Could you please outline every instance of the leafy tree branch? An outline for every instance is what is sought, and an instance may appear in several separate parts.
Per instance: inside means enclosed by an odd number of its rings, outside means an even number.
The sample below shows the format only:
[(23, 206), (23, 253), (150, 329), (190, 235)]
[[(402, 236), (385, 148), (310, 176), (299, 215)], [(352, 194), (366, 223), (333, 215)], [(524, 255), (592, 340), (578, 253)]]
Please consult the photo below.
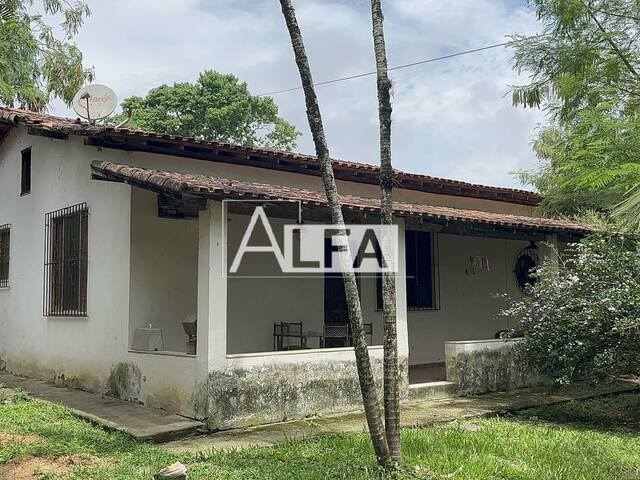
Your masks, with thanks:
[[(79, 1), (72, 3), (65, 0), (42, 0), (39, 4), (44, 14), (31, 14), (36, 2), (32, 0), (5, 0), (0, 3), (0, 104), (25, 108), (38, 111), (44, 110), (52, 98), (61, 98), (65, 103), (70, 104), (76, 92), (90, 76), (91, 72), (82, 66), (82, 53), (70, 40), (75, 36), (91, 12), (85, 2)], [(63, 38), (56, 38), (52, 26), (47, 23), (47, 16), (61, 15), (63, 19), (59, 26), (63, 32)]]

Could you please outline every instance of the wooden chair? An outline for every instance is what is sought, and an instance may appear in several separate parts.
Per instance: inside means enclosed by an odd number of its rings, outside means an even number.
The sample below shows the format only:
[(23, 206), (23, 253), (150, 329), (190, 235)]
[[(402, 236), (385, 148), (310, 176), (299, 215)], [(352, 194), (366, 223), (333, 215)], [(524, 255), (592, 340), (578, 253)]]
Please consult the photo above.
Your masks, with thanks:
[(274, 351), (302, 349), (304, 346), (304, 341), (302, 331), (302, 322), (281, 322), (279, 323), (274, 323)]
[(349, 334), (347, 325), (324, 325), (323, 330), (323, 337), (322, 341), (323, 345), (323, 348), (328, 347), (344, 347), (348, 346), (349, 340)]
[(274, 322), (273, 329), (273, 351), (281, 351), (283, 346), (282, 327), (282, 323)]

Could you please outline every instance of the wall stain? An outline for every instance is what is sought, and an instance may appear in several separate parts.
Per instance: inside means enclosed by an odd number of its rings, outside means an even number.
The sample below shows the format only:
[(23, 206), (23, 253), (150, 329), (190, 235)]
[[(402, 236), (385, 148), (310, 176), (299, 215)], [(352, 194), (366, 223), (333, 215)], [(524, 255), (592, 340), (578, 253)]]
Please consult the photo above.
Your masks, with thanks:
[(108, 378), (106, 384), (106, 393), (111, 396), (138, 403), (143, 403), (142, 392), (142, 376), (138, 367), (133, 364), (123, 362), (114, 365)]
[[(213, 430), (234, 428), (301, 418), (320, 413), (352, 412), (362, 409), (362, 398), (355, 363), (351, 361), (313, 362), (283, 365), (274, 363), (247, 368), (226, 368), (222, 370), (210, 372), (206, 388), (207, 394), (207, 426)], [(372, 359), (372, 366), (381, 399), (382, 387), (382, 359)], [(402, 382), (401, 395), (403, 399), (407, 399), (407, 360), (402, 358), (400, 366)]]

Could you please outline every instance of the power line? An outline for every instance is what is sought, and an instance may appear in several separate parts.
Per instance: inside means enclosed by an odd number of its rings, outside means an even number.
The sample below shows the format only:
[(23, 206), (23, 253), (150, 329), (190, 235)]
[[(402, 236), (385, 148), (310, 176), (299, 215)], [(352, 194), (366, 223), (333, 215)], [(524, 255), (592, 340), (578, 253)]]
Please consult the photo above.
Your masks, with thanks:
[[(450, 54), (442, 56), (404, 64), (388, 68), (388, 71), (392, 71), (401, 69), (425, 64), (478, 52), (505, 46), (513, 42), (501, 42), (503, 43), (494, 44), (482, 47)], [(369, 76), (376, 75), (377, 71), (372, 71), (325, 81), (318, 82), (314, 83), (314, 86), (326, 85), (335, 83)], [(302, 90), (302, 86), (258, 94), (257, 96), (269, 96), (293, 91)]]

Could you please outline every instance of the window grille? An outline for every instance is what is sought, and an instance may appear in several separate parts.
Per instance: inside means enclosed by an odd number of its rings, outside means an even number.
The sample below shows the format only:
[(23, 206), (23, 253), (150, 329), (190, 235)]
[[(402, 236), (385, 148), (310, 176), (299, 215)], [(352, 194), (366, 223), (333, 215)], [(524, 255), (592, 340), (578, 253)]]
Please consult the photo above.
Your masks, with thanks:
[(9, 287), (9, 278), (10, 256), (10, 225), (6, 224), (4, 225), (0, 225), (0, 288), (4, 288)]
[(45, 235), (44, 296), (43, 303), (45, 316), (87, 316), (87, 310), (88, 223), (88, 210), (86, 202), (45, 214)]
[[(439, 262), (439, 238), (437, 233), (410, 230), (406, 230), (405, 235), (406, 294), (408, 310), (440, 310)], [(377, 310), (382, 310), (382, 285), (381, 274), (377, 274), (376, 283)]]

